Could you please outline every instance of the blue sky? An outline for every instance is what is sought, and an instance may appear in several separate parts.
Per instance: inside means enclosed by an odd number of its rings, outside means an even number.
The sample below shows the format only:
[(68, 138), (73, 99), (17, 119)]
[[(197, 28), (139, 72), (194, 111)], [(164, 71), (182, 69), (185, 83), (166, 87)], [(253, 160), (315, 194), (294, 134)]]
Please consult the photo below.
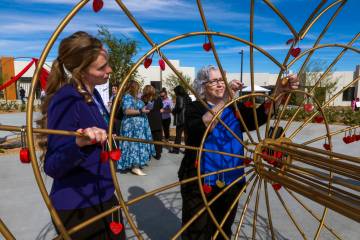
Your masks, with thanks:
[[(0, 0), (0, 56), (10, 56), (19, 57), (24, 56), (39, 57), (44, 46), (58, 24), (76, 4), (77, 0)], [(153, 40), (158, 43), (178, 35), (185, 33), (204, 30), (195, 0), (129, 0), (123, 1), (140, 24)], [(150, 46), (118, 6), (114, 0), (104, 0), (104, 7), (98, 14), (92, 11), (92, 0), (73, 18), (60, 37), (64, 37), (78, 30), (87, 31), (95, 35), (99, 25), (104, 25), (117, 36), (124, 36), (135, 39), (139, 44), (139, 52), (135, 60), (149, 50)], [(247, 40), (249, 39), (249, 18), (250, 0), (207, 0), (202, 2), (209, 27), (212, 31), (228, 33)], [(289, 47), (284, 43), (293, 36), (286, 26), (272, 11), (269, 7), (260, 0), (255, 0), (255, 25), (254, 37), (255, 43), (266, 50), (280, 62), (282, 63)], [(171, 59), (179, 59), (182, 66), (194, 66), (198, 68), (204, 65), (215, 63), (212, 53), (203, 51), (204, 36), (198, 36), (177, 41), (163, 49), (164, 54)], [(360, 31), (360, 20), (357, 12), (360, 8), (360, 0), (348, 0), (343, 9), (329, 29), (321, 43), (347, 43)], [(239, 50), (244, 49), (244, 72), (249, 72), (249, 47), (239, 42), (221, 37), (213, 37), (224, 69), (230, 72), (239, 72), (240, 64)], [(307, 17), (321, 0), (273, 0), (274, 5), (286, 16), (295, 29), (299, 30)], [(322, 16), (309, 32), (305, 39), (300, 42), (299, 47), (303, 49), (310, 48), (337, 7), (335, 7)], [(359, 54), (352, 53), (348, 51), (334, 69), (340, 71), (353, 71), (360, 62)], [(255, 53), (255, 72), (264, 72), (277, 73), (280, 69), (260, 53)], [(319, 51), (311, 58), (315, 61), (331, 62), (341, 50), (340, 48), (327, 48)], [(49, 62), (56, 56), (58, 41), (48, 57)], [(300, 64), (296, 64), (292, 70), (296, 71)], [(359, 39), (354, 46), (359, 47)], [(335, 1), (329, 0), (326, 6)]]

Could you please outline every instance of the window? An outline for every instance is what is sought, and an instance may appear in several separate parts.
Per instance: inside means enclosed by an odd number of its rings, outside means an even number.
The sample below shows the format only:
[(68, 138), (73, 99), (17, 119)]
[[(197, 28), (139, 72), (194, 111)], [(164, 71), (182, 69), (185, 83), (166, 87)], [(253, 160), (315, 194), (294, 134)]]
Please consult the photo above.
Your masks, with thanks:
[(355, 87), (350, 87), (343, 92), (343, 96), (342, 100), (345, 101), (352, 101), (354, 99), (355, 91)]

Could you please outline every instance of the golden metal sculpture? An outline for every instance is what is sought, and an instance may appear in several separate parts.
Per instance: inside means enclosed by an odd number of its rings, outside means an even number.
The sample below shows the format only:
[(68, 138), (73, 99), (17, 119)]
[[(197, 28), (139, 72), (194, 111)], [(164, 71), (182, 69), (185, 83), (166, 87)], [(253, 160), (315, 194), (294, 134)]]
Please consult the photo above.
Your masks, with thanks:
[[(348, 50), (359, 53), (359, 49), (352, 46), (359, 37), (359, 33), (347, 44), (318, 44), (347, 1), (343, 0), (334, 1), (321, 11), (327, 1), (321, 1), (304, 23), (298, 33), (281, 12), (269, 0), (263, 0), (288, 27), (294, 39), (282, 64), (254, 42), (253, 36), (254, 26), (254, 0), (250, 4), (250, 41), (225, 33), (210, 31), (206, 19), (200, 0), (196, 1), (197, 5), (204, 27), (204, 31), (187, 33), (169, 39), (159, 44), (155, 43), (135, 19), (122, 1), (115, 0), (118, 5), (151, 46), (150, 50), (136, 62), (125, 78), (121, 82), (119, 91), (113, 102), (108, 131), (110, 142), (114, 124), (115, 110), (119, 106), (125, 85), (134, 71), (142, 64), (146, 57), (157, 51), (161, 54), (162, 58), (180, 80), (213, 115), (212, 123), (217, 121), (221, 124), (243, 145), (247, 152), (251, 154), (252, 164), (232, 168), (201, 175), (200, 164), (198, 164), (197, 176), (186, 180), (175, 182), (158, 188), (126, 202), (122, 196), (113, 161), (110, 165), (112, 176), (119, 201), (119, 205), (70, 229), (65, 229), (56, 212), (51, 202), (42, 178), (35, 152), (34, 133), (81, 136), (75, 132), (58, 130), (33, 128), (33, 105), (36, 88), (41, 68), (56, 39), (78, 11), (80, 11), (90, 0), (81, 0), (61, 22), (49, 40), (42, 53), (32, 81), (27, 110), (26, 125), (26, 134), (31, 156), (31, 162), (36, 180), (45, 203), (56, 226), (61, 234), (55, 239), (71, 239), (71, 234), (112, 213), (121, 208), (132, 230), (138, 239), (143, 239), (128, 211), (129, 206), (156, 194), (192, 181), (198, 181), (204, 203), (204, 207), (188, 222), (173, 235), (172, 239), (177, 239), (181, 234), (202, 212), (207, 211), (217, 228), (214, 238), (220, 234), (226, 239), (231, 238), (225, 234), (222, 227), (231, 210), (244, 193), (245, 187), (237, 196), (224, 219), (216, 219), (209, 206), (236, 182), (249, 175), (246, 185), (251, 187), (242, 210), (235, 237), (239, 237), (246, 213), (256, 187), (255, 210), (252, 225), (252, 239), (255, 239), (257, 228), (257, 216), (262, 188), (264, 192), (268, 224), (271, 238), (275, 239), (274, 229), (269, 198), (268, 185), (272, 183), (281, 184), (287, 193), (319, 222), (314, 236), (307, 236), (279, 192), (273, 191), (302, 238), (319, 238), (320, 233), (323, 228), (327, 229), (335, 238), (341, 239), (341, 235), (325, 223), (326, 216), (329, 208), (355, 221), (360, 223), (360, 187), (333, 177), (334, 173), (360, 182), (360, 156), (350, 156), (333, 152), (332, 136), (360, 127), (360, 124), (331, 132), (324, 110), (347, 88), (360, 80), (360, 76), (356, 78), (322, 105), (312, 95), (315, 88), (324, 79), (326, 75)], [(218, 56), (213, 36), (218, 36), (235, 40), (249, 46), (250, 50), (250, 74), (252, 93), (235, 99), (232, 95), (231, 100), (215, 115), (208, 106), (182, 77), (180, 73), (166, 57), (161, 50), (164, 46), (185, 38), (204, 35), (209, 39), (215, 60), (224, 80), (226, 76)], [(254, 48), (279, 67), (280, 71), (278, 75), (277, 82), (281, 81), (285, 75), (285, 71), (302, 58), (306, 56), (299, 72), (303, 72), (313, 53), (319, 49), (333, 47), (343, 48), (341, 52), (328, 67), (309, 92), (298, 90), (272, 97), (254, 92)], [(245, 124), (245, 133), (249, 143), (243, 140), (232, 131), (220, 118), (223, 109), (228, 106), (234, 105), (240, 121), (244, 123), (243, 117), (236, 106), (235, 102), (248, 98), (252, 100), (257, 140), (249, 131)], [(275, 134), (280, 125), (280, 120), (283, 115), (292, 95), (300, 95), (313, 99), (316, 104), (316, 109), (309, 118), (303, 121), (302, 125), (289, 135), (285, 136), (299, 111), (303, 102), (299, 106), (292, 118), (288, 121), (280, 138), (275, 139)], [(231, 184), (225, 187), (222, 192), (210, 201), (207, 200), (201, 185), (204, 177), (246, 167), (246, 173)], [(263, 139), (257, 123), (255, 97), (262, 96), (271, 100), (270, 113), (272, 112), (274, 102), (284, 97), (285, 101), (278, 116), (274, 121), (274, 130), (272, 135), (268, 136), (272, 114), (269, 114)], [(289, 62), (290, 56), (290, 50), (299, 40), (303, 39), (311, 28), (326, 12), (335, 7), (337, 8), (316, 41), (312, 48), (305, 51)], [(323, 117), (326, 134), (301, 144), (292, 141), (305, 126), (311, 122), (313, 118), (319, 114)], [(150, 143), (173, 147), (196, 150), (200, 161), (203, 152), (209, 152), (241, 158), (248, 158), (249, 156), (206, 149), (203, 146), (210, 128), (208, 127), (203, 137), (200, 147), (195, 147), (177, 144), (128, 138), (120, 136), (115, 137), (120, 141), (129, 141)], [(270, 157), (264, 155), (263, 149), (286, 153), (286, 157), (277, 160), (280, 166), (272, 166), (266, 159)], [(324, 206), (321, 215), (317, 215), (295, 193)], [(323, 150), (308, 146), (310, 144), (327, 138), (330, 150)], [(7, 239), (15, 238), (0, 219), (0, 232)], [(9, 131), (21, 131), (22, 127), (1, 125), (0, 130)], [(307, 165), (326, 173), (326, 176), (312, 169), (303, 166)], [(226, 89), (230, 89), (226, 80)]]

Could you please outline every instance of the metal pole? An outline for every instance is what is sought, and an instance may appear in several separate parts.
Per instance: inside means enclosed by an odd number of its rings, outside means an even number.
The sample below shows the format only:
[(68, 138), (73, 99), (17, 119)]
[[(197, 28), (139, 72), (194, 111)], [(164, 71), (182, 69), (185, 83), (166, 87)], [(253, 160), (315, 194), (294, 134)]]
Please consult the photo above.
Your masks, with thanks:
[(240, 82), (243, 83), (243, 51), (242, 49), (240, 53), (241, 55), (241, 62), (240, 77)]

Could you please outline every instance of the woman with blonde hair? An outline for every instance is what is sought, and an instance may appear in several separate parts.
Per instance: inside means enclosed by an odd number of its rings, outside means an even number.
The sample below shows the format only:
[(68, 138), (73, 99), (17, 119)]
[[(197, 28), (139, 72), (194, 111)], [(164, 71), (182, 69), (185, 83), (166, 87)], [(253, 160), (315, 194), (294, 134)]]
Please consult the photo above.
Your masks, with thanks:
[[(109, 162), (100, 162), (100, 154), (107, 137), (109, 114), (95, 86), (106, 83), (112, 70), (108, 62), (108, 55), (101, 42), (85, 32), (77, 32), (61, 41), (58, 51), (58, 56), (53, 62), (46, 89), (46, 96), (41, 107), (42, 117), (37, 123), (43, 128), (75, 131), (83, 135), (79, 137), (59, 135), (40, 136), (40, 145), (44, 152), (43, 159), (43, 165), (45, 173), (53, 178), (53, 183), (50, 194), (50, 198), (66, 229), (69, 229), (119, 204), (114, 193), (114, 187), (110, 171)], [(125, 231), (118, 234), (112, 232), (109, 225), (112, 221), (122, 222), (121, 213), (108, 216), (71, 235), (72, 239), (125, 239)]]
[[(121, 105), (121, 109), (123, 112), (123, 116), (120, 128), (120, 135), (125, 137), (148, 140), (152, 140), (151, 132), (148, 120), (146, 114), (150, 112), (146, 107), (143, 101), (137, 98), (139, 92), (140, 86), (136, 81), (130, 80), (127, 84)], [(151, 157), (155, 152), (154, 146), (155, 145), (137, 142), (122, 141), (120, 145), (122, 152), (121, 158), (118, 162), (117, 168), (122, 171), (127, 170), (131, 170), (134, 174), (142, 176), (146, 175), (141, 169), (147, 164)]]
[[(161, 98), (156, 96), (156, 90), (153, 86), (149, 85), (146, 85), (143, 90), (142, 100), (143, 100), (146, 105), (146, 108), (151, 111), (147, 114), (147, 115), (152, 135), (154, 141), (162, 141), (162, 127), (161, 114), (160, 110), (162, 109), (163, 105)], [(155, 145), (155, 147), (156, 155), (153, 157), (157, 160), (160, 160), (162, 151), (162, 146), (160, 145)]]

